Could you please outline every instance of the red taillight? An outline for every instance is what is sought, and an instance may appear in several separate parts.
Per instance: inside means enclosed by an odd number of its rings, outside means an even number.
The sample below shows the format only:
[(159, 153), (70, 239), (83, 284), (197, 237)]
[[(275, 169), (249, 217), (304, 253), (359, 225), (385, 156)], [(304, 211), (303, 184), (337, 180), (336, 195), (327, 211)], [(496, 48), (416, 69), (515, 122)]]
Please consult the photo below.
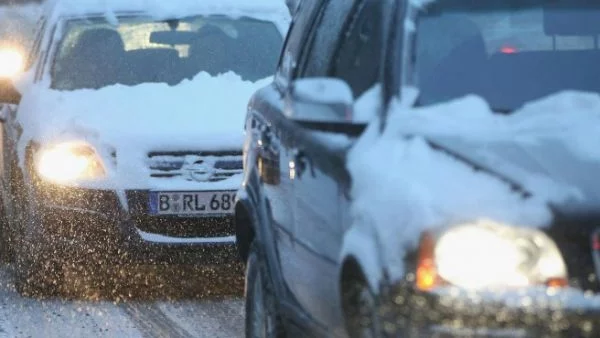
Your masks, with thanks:
[(429, 233), (424, 233), (421, 238), (418, 256), (418, 262), (416, 272), (416, 287), (421, 290), (426, 291), (430, 290), (439, 284), (439, 279), (434, 259), (434, 254), (435, 242), (433, 236)]
[(503, 46), (500, 51), (504, 54), (513, 54), (517, 53), (517, 49), (513, 47), (509, 46)]

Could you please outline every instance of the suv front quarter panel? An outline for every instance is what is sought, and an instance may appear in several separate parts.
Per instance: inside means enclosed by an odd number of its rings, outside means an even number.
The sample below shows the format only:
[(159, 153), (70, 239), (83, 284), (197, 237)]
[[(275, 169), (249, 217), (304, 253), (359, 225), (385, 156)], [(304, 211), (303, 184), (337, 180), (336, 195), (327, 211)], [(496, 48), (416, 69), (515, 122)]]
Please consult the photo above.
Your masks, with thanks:
[(372, 228), (362, 224), (354, 224), (351, 228), (344, 236), (340, 258), (340, 268), (339, 275), (341, 280), (347, 262), (354, 259), (360, 268), (362, 274), (368, 283), (372, 291), (377, 293), (381, 285), (385, 280), (385, 272), (382, 259), (380, 255), (381, 251), (378, 244), (379, 240), (377, 235)]

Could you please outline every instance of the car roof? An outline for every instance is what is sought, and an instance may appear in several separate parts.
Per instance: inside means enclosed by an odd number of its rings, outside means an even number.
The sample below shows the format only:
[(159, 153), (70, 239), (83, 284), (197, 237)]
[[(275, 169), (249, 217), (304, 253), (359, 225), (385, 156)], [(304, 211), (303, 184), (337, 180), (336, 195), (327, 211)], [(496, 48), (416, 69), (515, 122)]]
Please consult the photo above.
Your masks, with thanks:
[(289, 10), (283, 0), (258, 0), (252, 1), (244, 0), (142, 0), (47, 0), (44, 9), (44, 16), (56, 19), (65, 17), (70, 18), (96, 16), (104, 16), (108, 18), (125, 14), (141, 14), (158, 19), (164, 19), (182, 17), (201, 14), (212, 15), (229, 15), (235, 17), (246, 16), (273, 21), (289, 21)]

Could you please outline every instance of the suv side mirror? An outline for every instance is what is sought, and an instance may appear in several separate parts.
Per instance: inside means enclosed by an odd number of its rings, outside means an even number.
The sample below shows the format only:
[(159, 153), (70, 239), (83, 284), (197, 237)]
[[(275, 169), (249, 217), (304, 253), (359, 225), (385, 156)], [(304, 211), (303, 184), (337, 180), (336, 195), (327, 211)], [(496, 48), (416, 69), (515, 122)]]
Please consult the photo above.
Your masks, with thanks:
[(15, 105), (19, 104), (22, 95), (18, 92), (10, 78), (0, 78), (0, 103), (15, 104)]
[(340, 79), (334, 78), (305, 78), (296, 80), (291, 84), (290, 93), (290, 100), (287, 115), (291, 118), (295, 120), (310, 122), (339, 123), (353, 123), (353, 109), (354, 99), (352, 90), (346, 82)]

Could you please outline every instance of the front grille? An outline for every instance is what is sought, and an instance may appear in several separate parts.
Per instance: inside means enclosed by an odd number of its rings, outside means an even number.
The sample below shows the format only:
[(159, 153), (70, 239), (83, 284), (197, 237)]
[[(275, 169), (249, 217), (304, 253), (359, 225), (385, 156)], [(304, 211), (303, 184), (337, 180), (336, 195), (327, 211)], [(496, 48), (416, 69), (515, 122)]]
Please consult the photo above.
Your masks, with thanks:
[(152, 152), (148, 154), (148, 167), (150, 170), (150, 176), (154, 178), (182, 178), (189, 181), (206, 182), (215, 182), (222, 181), (241, 173), (243, 172), (242, 156), (242, 152), (226, 151), (218, 152)]

